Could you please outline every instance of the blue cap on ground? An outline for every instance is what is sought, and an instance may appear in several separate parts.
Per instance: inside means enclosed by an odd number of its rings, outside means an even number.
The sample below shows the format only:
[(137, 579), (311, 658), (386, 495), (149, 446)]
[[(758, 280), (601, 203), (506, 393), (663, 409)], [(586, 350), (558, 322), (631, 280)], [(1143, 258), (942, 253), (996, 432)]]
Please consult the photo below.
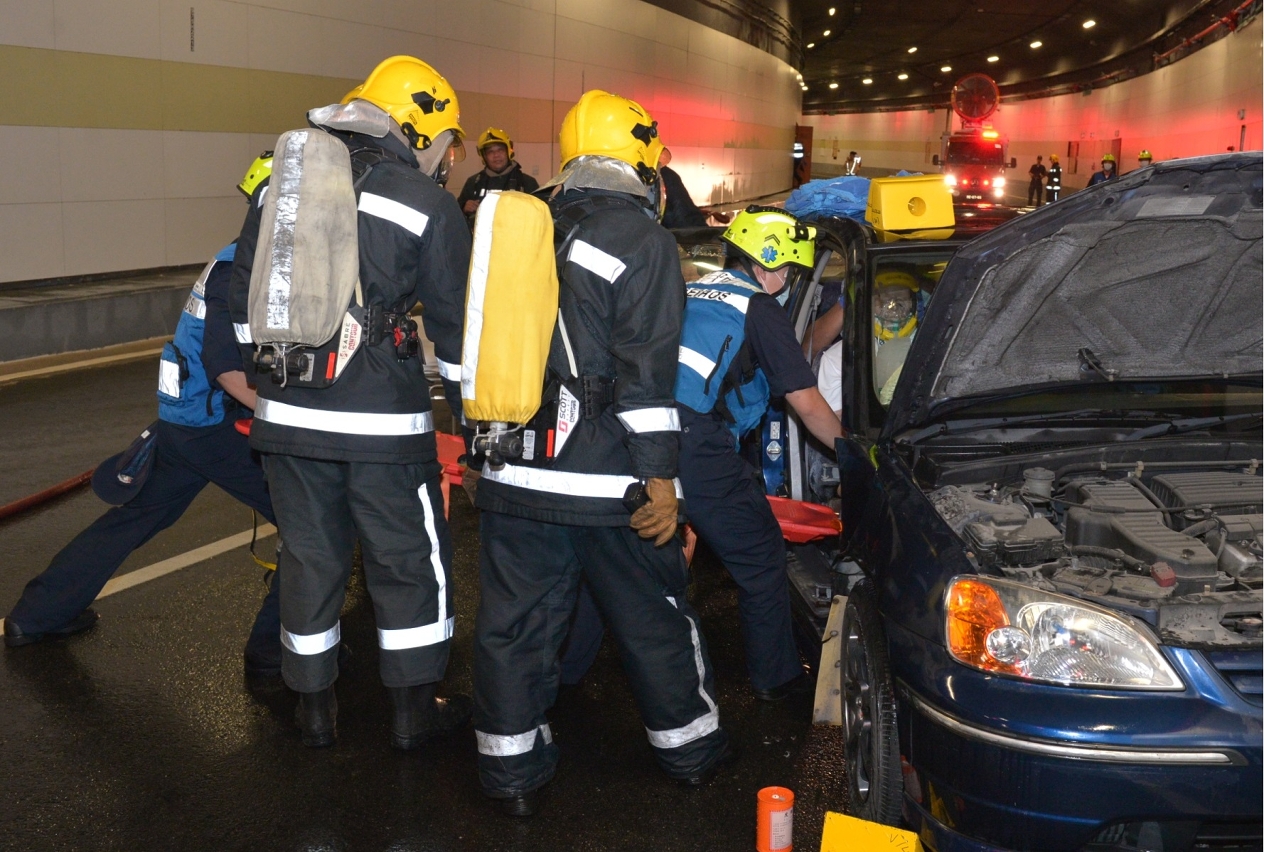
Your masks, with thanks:
[(158, 422), (156, 421), (140, 434), (126, 450), (107, 459), (98, 466), (92, 477), (92, 488), (99, 498), (112, 505), (121, 506), (133, 499), (140, 491), (153, 468), (155, 456)]

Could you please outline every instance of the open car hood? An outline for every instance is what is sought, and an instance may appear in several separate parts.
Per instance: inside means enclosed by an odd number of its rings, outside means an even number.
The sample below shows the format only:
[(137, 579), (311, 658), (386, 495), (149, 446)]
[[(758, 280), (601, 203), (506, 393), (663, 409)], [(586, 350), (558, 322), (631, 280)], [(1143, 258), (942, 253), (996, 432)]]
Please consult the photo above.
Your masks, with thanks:
[(973, 400), (1013, 395), (1044, 387), (1106, 381), (1106, 373), (1123, 380), (1255, 375), (1261, 373), (1262, 339), (1261, 154), (1239, 153), (1161, 163), (1103, 184), (1005, 224), (964, 246), (948, 265), (907, 358), (886, 422), (887, 436), (925, 425)]

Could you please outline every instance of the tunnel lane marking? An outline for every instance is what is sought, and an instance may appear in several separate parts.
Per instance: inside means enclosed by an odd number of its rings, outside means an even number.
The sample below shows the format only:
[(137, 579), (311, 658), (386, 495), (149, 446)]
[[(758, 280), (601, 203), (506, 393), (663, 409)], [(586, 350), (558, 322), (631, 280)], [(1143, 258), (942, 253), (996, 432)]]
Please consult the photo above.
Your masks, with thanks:
[[(248, 530), (241, 533), (232, 535), (182, 554), (160, 561), (112, 579), (108, 582), (97, 597), (97, 601), (150, 581), (167, 575), (236, 549), (250, 544), (253, 531)], [(262, 524), (258, 530), (258, 539), (262, 540), (275, 534), (277, 530), (273, 524)], [(0, 630), (3, 630), (3, 619), (0, 619)]]

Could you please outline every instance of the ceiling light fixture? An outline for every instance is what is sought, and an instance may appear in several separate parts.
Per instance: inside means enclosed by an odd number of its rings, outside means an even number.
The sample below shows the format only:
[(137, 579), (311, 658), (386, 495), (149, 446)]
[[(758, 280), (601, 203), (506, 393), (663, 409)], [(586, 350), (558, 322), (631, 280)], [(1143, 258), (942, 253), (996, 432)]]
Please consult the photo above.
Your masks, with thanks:
[(828, 9), (828, 14), (831, 16), (835, 15), (836, 10), (833, 6)]
[(839, 84), (835, 82), (829, 83), (829, 87), (832, 91), (838, 88)]
[(907, 73), (900, 73), (897, 77), (897, 79), (903, 81), (903, 80), (907, 80), (909, 76)]
[(1037, 49), (1042, 46), (1043, 42), (1039, 40), (1035, 40), (1029, 44), (1031, 49)]
[(948, 73), (952, 71), (952, 67), (949, 65), (945, 65), (940, 68), (942, 73)]
[(811, 49), (815, 47), (815, 43), (809, 43), (806, 45), (806, 49)]
[(1083, 22), (1082, 27), (1085, 29), (1089, 29), (1093, 28), (1096, 24), (1095, 20), (1090, 19)]
[(869, 85), (873, 83), (873, 82), (872, 78), (863, 78), (861, 82), (865, 85)]
[(826, 37), (830, 36), (831, 32), (830, 30), (826, 30), (823, 32), (823, 36)]
[(993, 63), (999, 61), (999, 56), (995, 55), (987, 57), (987, 63)]
[(913, 54), (917, 52), (918, 48), (915, 46), (908, 48), (907, 52), (910, 54)]

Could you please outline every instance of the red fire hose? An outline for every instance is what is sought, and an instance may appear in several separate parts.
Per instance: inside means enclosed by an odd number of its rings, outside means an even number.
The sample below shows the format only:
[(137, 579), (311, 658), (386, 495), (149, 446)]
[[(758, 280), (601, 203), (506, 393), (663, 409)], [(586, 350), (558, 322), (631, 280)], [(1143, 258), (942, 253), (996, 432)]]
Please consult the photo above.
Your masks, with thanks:
[(38, 493), (0, 507), (0, 520), (4, 519), (35, 507), (81, 487), (91, 480), (94, 470), (89, 470)]

